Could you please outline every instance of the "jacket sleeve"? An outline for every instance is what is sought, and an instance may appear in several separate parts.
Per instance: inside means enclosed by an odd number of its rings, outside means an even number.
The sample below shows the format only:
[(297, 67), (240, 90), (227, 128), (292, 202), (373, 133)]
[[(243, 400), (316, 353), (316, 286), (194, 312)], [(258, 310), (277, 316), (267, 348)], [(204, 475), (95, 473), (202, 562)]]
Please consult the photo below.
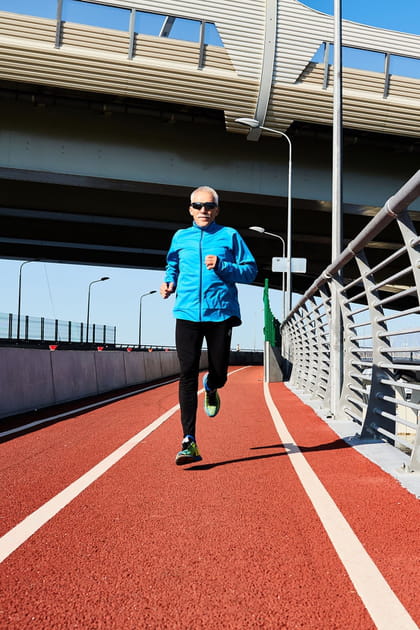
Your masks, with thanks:
[(170, 247), (167, 254), (166, 260), (167, 262), (164, 280), (164, 282), (170, 283), (170, 282), (174, 283), (175, 288), (176, 287), (179, 273), (179, 252), (178, 248), (176, 244), (177, 240), (177, 235), (176, 233), (172, 239)]
[(239, 233), (235, 231), (233, 236), (232, 243), (234, 262), (219, 259), (215, 272), (226, 282), (233, 283), (251, 283), (256, 277), (258, 270), (255, 260), (253, 256)]

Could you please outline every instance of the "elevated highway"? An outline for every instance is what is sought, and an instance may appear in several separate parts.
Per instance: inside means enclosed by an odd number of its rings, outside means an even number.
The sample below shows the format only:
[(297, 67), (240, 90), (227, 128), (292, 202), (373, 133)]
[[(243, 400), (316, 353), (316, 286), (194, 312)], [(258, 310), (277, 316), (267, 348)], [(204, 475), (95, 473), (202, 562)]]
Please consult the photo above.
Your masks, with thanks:
[[(161, 269), (173, 230), (190, 222), (186, 210), (188, 192), (197, 185), (208, 182), (221, 192), (222, 207), (221, 221), (239, 228), (255, 253), (260, 270), (258, 282), (269, 276), (272, 287), (282, 284), (279, 274), (271, 274), (271, 258), (280, 254), (278, 241), (248, 233), (247, 226), (258, 224), (285, 237), (287, 197), (287, 147), (280, 137), (261, 136), (259, 131), (248, 133), (233, 121), (239, 116), (256, 117), (265, 125), (288, 134), (293, 144), (293, 256), (309, 258), (307, 274), (293, 277), (294, 290), (304, 291), (330, 261), (331, 204), (332, 100), (331, 66), (328, 57), (333, 34), (331, 17), (309, 9), (296, 0), (273, 2), (239, 2), (229, 9), (224, 2), (139, 2), (121, 0), (113, 9), (127, 12), (127, 29), (86, 24), (71, 12), (67, 2), (53, 2), (56, 12), (49, 17), (20, 15), (9, 10), (0, 12), (0, 110), (3, 125), (0, 140), (0, 174), (3, 192), (0, 213), (2, 217), (1, 256)], [(390, 72), (394, 58), (418, 59), (420, 37), (344, 21), (343, 45), (383, 56), (384, 65), (381, 71), (344, 68), (344, 238), (349, 241), (418, 168), (420, 124), (419, 79)], [(201, 24), (198, 42), (169, 37), (177, 19)], [(141, 19), (152, 14), (164, 18), (159, 34), (141, 33)], [(393, 250), (397, 246), (392, 227), (371, 249)], [(206, 43), (206, 30), (211, 26), (221, 38), (216, 44)], [(77, 1), (71, 4), (104, 10), (105, 3)], [(414, 221), (420, 208), (418, 200), (412, 207)], [(323, 49), (322, 63), (313, 56)]]

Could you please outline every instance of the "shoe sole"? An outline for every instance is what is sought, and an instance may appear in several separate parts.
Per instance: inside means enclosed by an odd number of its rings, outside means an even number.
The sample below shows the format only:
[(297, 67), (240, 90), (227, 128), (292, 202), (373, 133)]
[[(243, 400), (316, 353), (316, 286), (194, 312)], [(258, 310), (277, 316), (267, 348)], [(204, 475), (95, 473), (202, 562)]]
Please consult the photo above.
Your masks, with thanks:
[(202, 460), (202, 456), (183, 456), (176, 458), (176, 462), (175, 460), (176, 465), (184, 465), (197, 462)]

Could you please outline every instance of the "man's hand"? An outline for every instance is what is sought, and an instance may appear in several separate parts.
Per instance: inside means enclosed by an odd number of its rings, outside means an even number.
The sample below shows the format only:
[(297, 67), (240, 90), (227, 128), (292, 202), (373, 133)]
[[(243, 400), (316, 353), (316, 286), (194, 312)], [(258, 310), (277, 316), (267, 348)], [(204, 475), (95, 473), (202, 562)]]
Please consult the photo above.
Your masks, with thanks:
[(209, 269), (215, 269), (217, 265), (218, 259), (219, 258), (215, 255), (207, 255), (205, 258), (205, 264), (208, 270)]
[(163, 282), (160, 287), (160, 294), (164, 300), (165, 299), (168, 298), (173, 292), (174, 294), (175, 288), (174, 283), (170, 282), (171, 283)]

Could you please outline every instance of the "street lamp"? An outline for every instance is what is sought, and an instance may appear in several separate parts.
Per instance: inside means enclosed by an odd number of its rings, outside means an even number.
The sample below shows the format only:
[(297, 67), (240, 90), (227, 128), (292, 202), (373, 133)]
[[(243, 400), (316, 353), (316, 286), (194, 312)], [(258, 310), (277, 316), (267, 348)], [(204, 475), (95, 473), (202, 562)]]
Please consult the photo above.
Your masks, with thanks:
[(253, 128), (257, 128), (271, 132), (282, 136), (287, 140), (289, 147), (288, 176), (288, 196), (287, 219), (287, 284), (287, 307), (289, 313), (292, 305), (292, 291), (291, 272), (292, 250), (292, 204), (291, 200), (292, 180), (292, 144), (290, 138), (284, 132), (263, 126), (256, 119), (244, 118), (237, 118), (234, 122)]
[[(331, 260), (334, 261), (340, 254), (342, 250), (343, 228), (342, 205), (342, 145), (343, 141), (342, 118), (342, 0), (334, 0), (334, 71), (333, 94), (333, 149), (332, 172), (332, 237)], [(341, 281), (341, 271), (331, 284), (331, 308), (330, 343), (331, 369), (330, 374), (331, 402), (331, 409), (333, 417), (338, 418), (343, 374), (343, 345), (342, 326), (339, 299), (339, 290), (338, 285)]]
[(138, 341), (139, 349), (141, 349), (141, 332), (142, 312), (142, 300), (145, 296), (153, 294), (157, 292), (156, 290), (152, 290), (141, 295), (140, 297), (139, 318), (139, 330)]
[(88, 293), (87, 308), (87, 312), (86, 333), (86, 343), (88, 343), (89, 332), (90, 310), (90, 300), (91, 286), (95, 283), (105, 281), (111, 278), (107, 277), (101, 277), (100, 279), (93, 281), (89, 283)]
[[(274, 237), (280, 239), (282, 243), (282, 257), (285, 258), (285, 252), (286, 246), (283, 237), (277, 234), (266, 231), (265, 228), (258, 226), (250, 226), (249, 229), (268, 236)], [(282, 282), (283, 304), (283, 321), (285, 318), (286, 311), (285, 282), (285, 274), (282, 270)]]
[(22, 287), (21, 283), (22, 271), (23, 266), (32, 262), (37, 262), (40, 260), (38, 259), (32, 259), (34, 260), (29, 260), (22, 262), (19, 269), (18, 292), (18, 298), (17, 321), (17, 339), (19, 342), (20, 338), (20, 328), (21, 308), (21, 299)]

